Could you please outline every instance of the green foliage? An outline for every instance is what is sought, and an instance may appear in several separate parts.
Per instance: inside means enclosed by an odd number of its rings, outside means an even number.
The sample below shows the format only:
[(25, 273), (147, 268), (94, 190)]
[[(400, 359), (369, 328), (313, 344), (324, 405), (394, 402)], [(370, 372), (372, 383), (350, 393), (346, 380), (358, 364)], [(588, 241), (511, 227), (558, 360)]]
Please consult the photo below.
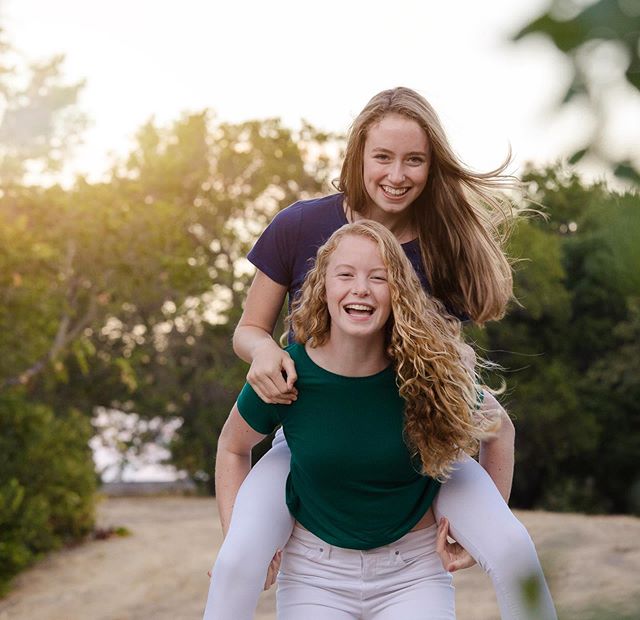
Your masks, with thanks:
[(11, 577), (43, 553), (59, 546), (66, 541), (78, 539), (89, 533), (93, 525), (96, 481), (88, 446), (88, 441), (92, 431), (87, 418), (73, 409), (57, 416), (46, 406), (29, 402), (25, 397), (15, 393), (0, 393), (0, 592), (4, 589)]
[(184, 421), (174, 445), (174, 462), (212, 487), (212, 472), (217, 436), (244, 377), (244, 366), (231, 351), (231, 337), (251, 275), (243, 258), (257, 235), (278, 209), (300, 197), (325, 191), (330, 167), (324, 144), (332, 139), (305, 125), (296, 134), (276, 120), (214, 125), (208, 112), (186, 116), (165, 129), (148, 122), (139, 133), (138, 144), (125, 163), (115, 168), (110, 183), (89, 184), (81, 180), (71, 189), (11, 186), (0, 199), (0, 272), (0, 287), (5, 301), (0, 312), (0, 331), (8, 335), (7, 348), (0, 362), (0, 386), (28, 384), (32, 397), (64, 409), (70, 402), (90, 415), (98, 405), (146, 416), (180, 417)]
[(601, 184), (586, 186), (577, 176), (557, 166), (546, 170), (530, 171), (525, 175), (537, 203), (545, 205), (545, 217), (522, 221), (511, 240), (510, 253), (525, 260), (516, 263), (515, 292), (520, 303), (499, 324), (490, 324), (480, 339), (490, 358), (507, 368), (507, 403), (517, 427), (516, 475), (512, 499), (515, 506), (594, 512), (638, 512), (637, 489), (640, 479), (636, 456), (640, 447), (640, 369), (638, 365), (640, 334), (638, 266), (640, 262), (640, 199), (636, 193), (615, 194)]

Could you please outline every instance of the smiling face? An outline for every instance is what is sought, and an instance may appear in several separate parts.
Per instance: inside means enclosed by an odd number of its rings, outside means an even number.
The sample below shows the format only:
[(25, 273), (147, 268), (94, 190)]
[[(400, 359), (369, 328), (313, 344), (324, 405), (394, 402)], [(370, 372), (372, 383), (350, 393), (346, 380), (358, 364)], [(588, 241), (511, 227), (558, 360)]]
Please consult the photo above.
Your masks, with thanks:
[(369, 128), (364, 146), (363, 159), (363, 172), (365, 188), (369, 198), (369, 210), (367, 217), (384, 221), (390, 215), (401, 215), (420, 196), (426, 185), (428, 177), (430, 152), (427, 135), (417, 122), (399, 114), (390, 113)]
[(377, 243), (365, 237), (352, 235), (347, 235), (339, 243), (328, 261), (325, 280), (326, 302), (331, 319), (330, 330), (330, 337), (351, 337), (379, 339), (384, 342), (385, 326), (391, 313), (391, 306), (389, 286), (387, 280), (387, 270), (381, 258)]

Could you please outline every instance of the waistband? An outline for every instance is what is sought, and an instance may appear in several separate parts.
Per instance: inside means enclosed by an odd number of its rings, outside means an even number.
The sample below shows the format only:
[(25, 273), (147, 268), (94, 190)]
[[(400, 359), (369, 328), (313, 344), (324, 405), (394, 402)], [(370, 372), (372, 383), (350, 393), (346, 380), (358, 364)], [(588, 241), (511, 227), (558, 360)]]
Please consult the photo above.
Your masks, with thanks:
[(365, 556), (371, 557), (376, 556), (392, 556), (406, 553), (419, 546), (425, 550), (432, 545), (435, 552), (437, 533), (437, 523), (422, 529), (410, 532), (394, 542), (384, 546), (366, 550), (360, 550), (348, 549), (329, 544), (298, 524), (296, 524), (292, 533), (291, 539), (309, 548), (317, 550), (322, 556), (348, 559)]

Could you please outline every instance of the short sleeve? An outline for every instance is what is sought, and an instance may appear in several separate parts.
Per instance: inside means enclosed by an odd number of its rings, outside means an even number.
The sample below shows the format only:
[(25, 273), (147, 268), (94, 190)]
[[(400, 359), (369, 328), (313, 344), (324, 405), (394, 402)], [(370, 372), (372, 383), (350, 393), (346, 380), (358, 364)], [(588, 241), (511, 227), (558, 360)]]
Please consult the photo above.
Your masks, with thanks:
[(255, 431), (266, 435), (272, 432), (280, 423), (276, 405), (266, 403), (260, 399), (251, 386), (247, 382), (238, 396), (237, 402), (237, 406), (241, 416)]
[(301, 209), (293, 205), (277, 214), (256, 242), (247, 257), (251, 263), (277, 283), (289, 288), (293, 279), (293, 268), (301, 217)]

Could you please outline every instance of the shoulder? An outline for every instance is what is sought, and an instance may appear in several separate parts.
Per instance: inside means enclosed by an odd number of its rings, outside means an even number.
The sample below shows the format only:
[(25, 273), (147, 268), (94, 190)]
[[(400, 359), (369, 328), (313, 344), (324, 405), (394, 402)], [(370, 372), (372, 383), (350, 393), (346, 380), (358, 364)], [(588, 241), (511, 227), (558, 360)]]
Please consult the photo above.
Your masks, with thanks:
[(299, 224), (303, 219), (307, 222), (318, 220), (324, 221), (333, 214), (339, 215), (339, 209), (342, 209), (343, 194), (332, 194), (316, 198), (297, 201), (276, 214), (272, 222), (281, 225)]

